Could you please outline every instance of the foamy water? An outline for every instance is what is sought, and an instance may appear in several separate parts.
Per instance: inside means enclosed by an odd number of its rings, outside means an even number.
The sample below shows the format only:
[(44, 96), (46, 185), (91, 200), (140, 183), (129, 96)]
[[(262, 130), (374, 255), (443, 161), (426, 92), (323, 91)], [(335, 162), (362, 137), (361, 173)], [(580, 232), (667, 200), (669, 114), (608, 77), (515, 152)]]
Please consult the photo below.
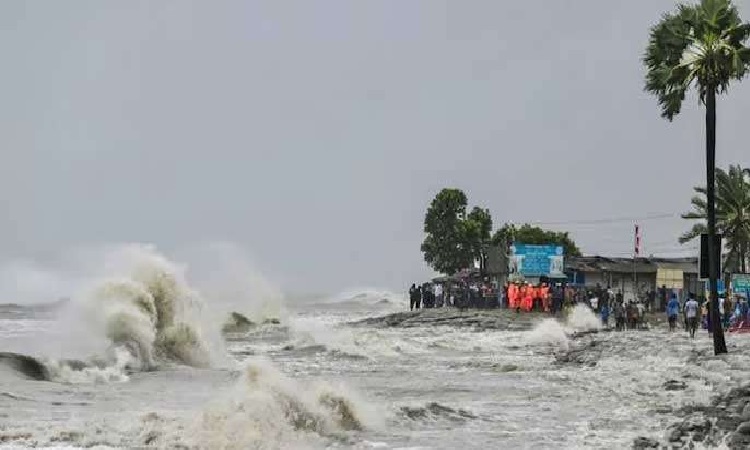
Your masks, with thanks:
[[(402, 328), (352, 327), (348, 322), (406, 307), (401, 295), (377, 291), (341, 294), (336, 301), (301, 302), (277, 308), (279, 322), (255, 320), (255, 325), (218, 346), (211, 342), (211, 324), (203, 323), (200, 312), (211, 308), (211, 297), (195, 287), (186, 270), (149, 249), (127, 250), (126, 263), (109, 264), (109, 274), (96, 274), (69, 304), (53, 312), (28, 309), (5, 310), (0, 316), (0, 351), (27, 351), (45, 363), (52, 381), (25, 380), (18, 372), (0, 364), (0, 437), (3, 445), (78, 448), (98, 445), (106, 447), (307, 449), (312, 448), (627, 448), (638, 435), (661, 437), (681, 405), (706, 403), (715, 395), (750, 379), (750, 336), (729, 336), (730, 355), (711, 358), (711, 342), (705, 332), (691, 341), (684, 332), (669, 333), (662, 327), (640, 332), (601, 332), (574, 338), (576, 332), (599, 330), (599, 319), (582, 305), (562, 320), (540, 317), (528, 331), (475, 330), (450, 326)], [(93, 313), (100, 325), (88, 330), (59, 330), (63, 323), (79, 329)], [(164, 331), (181, 322), (198, 331), (163, 336)], [(183, 341), (189, 350), (197, 345), (208, 357), (196, 361), (193, 354), (176, 351)], [(663, 384), (671, 379), (686, 383), (683, 391), (666, 391)], [(255, 311), (241, 310), (249, 316), (263, 317), (268, 308), (259, 300)], [(579, 352), (581, 361), (559, 361), (568, 351)], [(53, 336), (64, 336), (52, 347), (39, 344)], [(87, 335), (97, 345), (82, 345)]]

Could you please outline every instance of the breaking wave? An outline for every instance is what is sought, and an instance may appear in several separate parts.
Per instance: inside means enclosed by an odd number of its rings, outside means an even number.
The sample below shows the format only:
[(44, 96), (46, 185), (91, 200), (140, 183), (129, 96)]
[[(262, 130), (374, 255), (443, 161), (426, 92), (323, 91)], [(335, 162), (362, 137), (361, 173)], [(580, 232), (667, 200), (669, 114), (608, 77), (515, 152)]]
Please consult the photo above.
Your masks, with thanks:
[(181, 269), (147, 246), (129, 246), (121, 249), (117, 259), (125, 262), (124, 273), (120, 276), (105, 278), (95, 283), (82, 295), (85, 309), (92, 319), (99, 322), (107, 339), (117, 348), (126, 349), (140, 365), (142, 369), (152, 369), (160, 362), (171, 361), (198, 367), (208, 366), (211, 362), (210, 348), (203, 336), (203, 328), (197, 319), (203, 307), (203, 302), (198, 293), (191, 289), (185, 280)]
[(347, 432), (378, 428), (380, 424), (377, 412), (367, 408), (367, 404), (340, 386), (335, 387), (325, 384), (310, 386), (301, 384), (283, 374), (267, 361), (258, 359), (248, 362), (242, 371), (236, 385), (227, 398), (216, 400), (191, 427), (192, 432), (187, 438), (166, 434), (160, 437), (158, 444), (168, 446), (176, 444), (173, 439), (200, 448), (292, 448), (307, 447), (318, 439), (322, 445), (324, 440), (343, 435)]
[(178, 364), (200, 367), (214, 366), (225, 361), (226, 356), (219, 330), (219, 325), (205, 321), (206, 309), (202, 297), (186, 281), (185, 268), (170, 261), (151, 246), (134, 244), (106, 248), (104, 252), (88, 252), (81, 258), (85, 275), (76, 277), (80, 282), (68, 301), (56, 308), (53, 325), (41, 335), (32, 335), (20, 350), (36, 357), (17, 355), (4, 357), (4, 366), (9, 367), (21, 376), (67, 382), (125, 381), (133, 371), (153, 370), (164, 364)]
[(594, 331), (602, 328), (602, 324), (600, 320), (588, 306), (581, 304), (577, 304), (568, 315), (566, 321), (567, 327), (577, 332)]
[(576, 333), (600, 330), (602, 326), (600, 321), (590, 308), (582, 304), (578, 304), (569, 312), (564, 323), (552, 318), (545, 319), (537, 325), (529, 332), (526, 338), (527, 342), (531, 344), (539, 344), (551, 346), (559, 349), (566, 350), (570, 349), (570, 340), (569, 335)]

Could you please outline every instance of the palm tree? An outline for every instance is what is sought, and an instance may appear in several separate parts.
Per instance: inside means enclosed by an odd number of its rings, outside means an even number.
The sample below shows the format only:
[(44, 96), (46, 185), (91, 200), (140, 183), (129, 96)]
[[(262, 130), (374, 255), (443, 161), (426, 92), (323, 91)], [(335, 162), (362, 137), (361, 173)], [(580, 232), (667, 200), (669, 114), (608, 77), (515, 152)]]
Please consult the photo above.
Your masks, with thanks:
[[(730, 166), (727, 172), (719, 168), (716, 169), (716, 231), (722, 234), (726, 239), (727, 252), (726, 265), (728, 271), (745, 273), (747, 269), (747, 261), (750, 239), (750, 170), (737, 166)], [(692, 228), (681, 236), (679, 242), (684, 243), (694, 239), (707, 231), (705, 221), (707, 217), (706, 187), (697, 187), (693, 189), (699, 194), (690, 199), (694, 210), (682, 215), (682, 219), (699, 220), (702, 222), (694, 224)]]
[[(682, 104), (688, 90), (693, 87), (697, 90), (700, 100), (706, 107), (706, 207), (709, 261), (709, 280), (712, 317), (717, 319), (719, 310), (716, 280), (718, 267), (713, 247), (716, 233), (715, 200), (715, 148), (716, 126), (716, 93), (726, 93), (731, 80), (740, 80), (746, 75), (750, 61), (750, 50), (744, 45), (750, 35), (750, 24), (742, 23), (737, 10), (730, 0), (701, 0), (699, 4), (680, 4), (675, 11), (664, 15), (661, 21), (652, 28), (644, 60), (647, 70), (645, 90), (657, 96), (663, 117), (671, 121), (680, 112)], [(712, 320), (715, 354), (726, 353), (726, 345), (721, 327), (718, 320)]]

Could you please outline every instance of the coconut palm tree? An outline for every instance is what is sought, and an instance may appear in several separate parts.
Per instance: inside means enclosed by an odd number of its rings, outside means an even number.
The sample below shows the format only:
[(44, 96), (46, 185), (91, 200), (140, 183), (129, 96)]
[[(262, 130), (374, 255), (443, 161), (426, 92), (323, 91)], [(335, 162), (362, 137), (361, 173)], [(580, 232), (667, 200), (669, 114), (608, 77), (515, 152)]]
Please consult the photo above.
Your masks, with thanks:
[[(716, 230), (725, 237), (728, 251), (726, 261), (728, 271), (745, 273), (747, 269), (748, 250), (750, 250), (750, 171), (737, 166), (730, 166), (728, 171), (716, 168)], [(681, 218), (701, 221), (694, 224), (692, 228), (681, 236), (679, 242), (684, 243), (694, 239), (707, 231), (705, 221), (707, 217), (706, 187), (695, 187), (696, 195), (691, 200), (693, 211), (683, 214)]]
[[(716, 95), (727, 91), (730, 81), (742, 79), (746, 75), (750, 61), (750, 50), (744, 44), (750, 36), (750, 25), (741, 21), (737, 10), (730, 0), (702, 0), (697, 4), (680, 4), (675, 11), (664, 15), (661, 21), (652, 28), (644, 59), (647, 70), (645, 90), (657, 96), (664, 117), (671, 121), (679, 113), (687, 91), (694, 87), (706, 109), (706, 207), (709, 261), (709, 280), (712, 317), (718, 317), (718, 299), (716, 281), (718, 267), (713, 248), (716, 231), (715, 202), (715, 167)], [(712, 320), (715, 354), (726, 353), (724, 335), (718, 320)]]

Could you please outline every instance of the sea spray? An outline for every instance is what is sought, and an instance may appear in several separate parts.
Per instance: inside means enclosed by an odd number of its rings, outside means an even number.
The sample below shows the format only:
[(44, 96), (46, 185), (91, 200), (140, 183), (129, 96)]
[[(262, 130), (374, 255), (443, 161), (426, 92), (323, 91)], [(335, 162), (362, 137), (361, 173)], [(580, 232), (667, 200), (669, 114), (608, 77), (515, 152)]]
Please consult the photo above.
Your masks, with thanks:
[(564, 350), (568, 350), (569, 346), (569, 340), (565, 330), (561, 323), (557, 320), (552, 318), (546, 318), (530, 331), (526, 337), (526, 341), (531, 344), (541, 345), (549, 345)]
[(235, 387), (211, 405), (191, 427), (192, 435), (186, 437), (187, 443), (202, 448), (242, 449), (247, 448), (293, 448), (308, 447), (314, 443), (324, 446), (325, 439), (348, 432), (379, 427), (380, 421), (375, 417), (376, 412), (344, 388), (321, 384), (303, 384), (283, 374), (271, 363), (263, 359), (249, 360), (240, 373)]
[(566, 324), (568, 328), (576, 332), (591, 331), (602, 329), (602, 324), (600, 320), (592, 310), (588, 306), (579, 303), (569, 312), (566, 320)]
[(187, 262), (185, 275), (202, 297), (210, 300), (210, 308), (203, 312), (213, 323), (224, 324), (232, 313), (239, 313), (251, 321), (259, 324), (269, 320), (284, 321), (288, 315), (285, 306), (284, 296), (276, 284), (266, 277), (243, 249), (237, 245), (226, 242), (212, 242), (193, 246), (179, 253), (180, 259)]
[[(152, 368), (160, 361), (173, 361), (198, 367), (211, 365), (210, 348), (202, 337), (202, 325), (197, 319), (204, 304), (197, 293), (189, 287), (183, 275), (183, 269), (171, 262), (148, 246), (129, 246), (118, 250), (123, 259), (117, 261), (117, 265), (124, 273), (116, 278), (106, 278), (94, 284), (83, 297), (89, 315), (103, 325), (105, 335), (113, 345), (131, 350), (144, 369)], [(109, 262), (113, 260), (114, 255), (108, 255)]]
[(164, 364), (173, 363), (202, 367), (230, 364), (219, 331), (219, 324), (206, 321), (206, 306), (201, 296), (187, 281), (184, 267), (169, 260), (152, 246), (136, 244), (129, 244), (81, 250), (66, 259), (67, 266), (49, 279), (69, 281), (71, 291), (57, 292), (58, 296), (69, 296), (72, 300), (61, 304), (54, 310), (53, 323), (43, 334), (31, 336), (25, 341), (22, 351), (47, 365), (53, 380), (75, 382), (124, 381), (132, 371), (154, 369)]
[(601, 329), (602, 326), (599, 320), (588, 306), (581, 304), (577, 304), (568, 314), (564, 324), (553, 318), (548, 318), (539, 323), (527, 336), (527, 342), (534, 344), (546, 344), (555, 346), (563, 350), (569, 350), (570, 344), (568, 335), (576, 332), (593, 331)]

